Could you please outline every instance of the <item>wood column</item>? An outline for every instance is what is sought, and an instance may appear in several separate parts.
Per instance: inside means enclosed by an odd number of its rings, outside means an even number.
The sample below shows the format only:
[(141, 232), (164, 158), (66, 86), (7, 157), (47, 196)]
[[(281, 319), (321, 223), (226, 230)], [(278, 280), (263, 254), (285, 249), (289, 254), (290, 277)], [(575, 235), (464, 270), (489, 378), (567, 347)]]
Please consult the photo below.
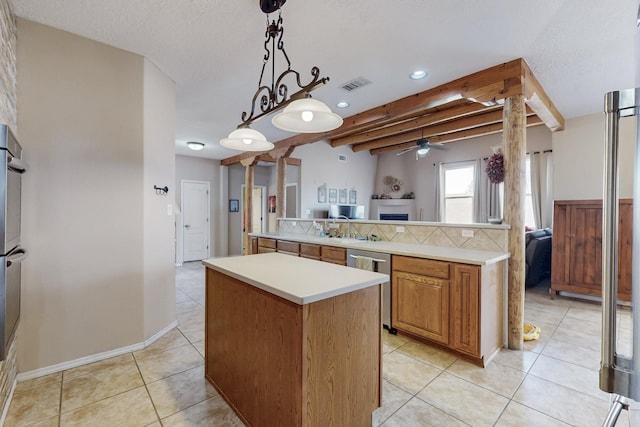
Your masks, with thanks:
[(254, 175), (254, 158), (250, 158), (251, 161), (242, 162), (246, 169), (245, 172), (245, 189), (243, 205), (243, 218), (244, 222), (243, 233), (243, 255), (251, 255), (251, 244), (249, 235), (253, 230), (253, 197)]
[(515, 95), (505, 99), (503, 114), (504, 129), (503, 134), (503, 150), (505, 170), (504, 185), (504, 221), (511, 226), (508, 235), (508, 247), (510, 254), (510, 258), (508, 262), (508, 349), (523, 350), (523, 332), (525, 281), (524, 209), (525, 197), (526, 117), (524, 95)]
[[(277, 157), (277, 172), (276, 195), (276, 218), (283, 218), (286, 216), (286, 176), (287, 162), (285, 157)], [(279, 221), (276, 219), (276, 231), (279, 231)]]

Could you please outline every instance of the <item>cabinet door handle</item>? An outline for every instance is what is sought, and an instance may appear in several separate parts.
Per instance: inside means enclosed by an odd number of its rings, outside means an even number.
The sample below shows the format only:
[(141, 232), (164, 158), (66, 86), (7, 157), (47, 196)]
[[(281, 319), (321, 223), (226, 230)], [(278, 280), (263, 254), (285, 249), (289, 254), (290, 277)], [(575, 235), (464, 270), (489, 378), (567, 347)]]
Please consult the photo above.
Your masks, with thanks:
[(575, 234), (568, 234), (568, 236), (566, 237), (570, 238), (574, 238), (575, 236)]

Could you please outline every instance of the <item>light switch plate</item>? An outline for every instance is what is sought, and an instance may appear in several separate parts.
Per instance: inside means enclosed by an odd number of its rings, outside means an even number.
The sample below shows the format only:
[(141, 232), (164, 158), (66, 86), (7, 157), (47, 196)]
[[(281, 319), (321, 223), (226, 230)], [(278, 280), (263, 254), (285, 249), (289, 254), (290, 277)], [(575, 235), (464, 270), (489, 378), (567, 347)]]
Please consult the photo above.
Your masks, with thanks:
[(461, 235), (464, 237), (474, 237), (474, 231), (472, 230), (467, 230), (463, 229), (462, 231), (461, 229)]
[(173, 214), (172, 204), (168, 204), (167, 207), (167, 215), (170, 216)]
[(399, 233), (404, 233), (405, 231), (405, 227), (403, 226), (396, 226), (396, 232)]

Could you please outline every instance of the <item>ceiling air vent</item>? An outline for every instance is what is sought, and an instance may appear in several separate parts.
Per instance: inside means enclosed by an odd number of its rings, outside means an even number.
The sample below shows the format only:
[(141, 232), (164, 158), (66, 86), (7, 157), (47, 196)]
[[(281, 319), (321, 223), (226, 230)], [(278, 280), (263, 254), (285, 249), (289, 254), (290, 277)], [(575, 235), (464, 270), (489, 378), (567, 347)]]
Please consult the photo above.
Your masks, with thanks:
[(347, 161), (347, 156), (342, 154), (339, 154), (338, 157), (338, 161), (345, 162)]
[(358, 77), (342, 85), (341, 88), (349, 92), (371, 83), (372, 82), (363, 77)]

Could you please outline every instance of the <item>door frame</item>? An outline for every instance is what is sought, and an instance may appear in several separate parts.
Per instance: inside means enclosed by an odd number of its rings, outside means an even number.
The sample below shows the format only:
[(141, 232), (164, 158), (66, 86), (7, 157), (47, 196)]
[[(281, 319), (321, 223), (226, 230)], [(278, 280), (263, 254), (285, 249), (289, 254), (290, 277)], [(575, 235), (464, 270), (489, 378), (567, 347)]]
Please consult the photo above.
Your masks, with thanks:
[[(184, 187), (185, 183), (198, 184), (206, 184), (208, 196), (207, 199), (207, 212), (206, 212), (208, 220), (206, 225), (207, 247), (208, 247), (207, 254), (207, 258), (211, 257), (211, 252), (212, 248), (211, 241), (211, 224), (212, 220), (211, 215), (211, 196), (210, 181), (204, 181), (183, 179), (181, 182), (181, 211), (180, 230), (179, 232), (182, 245), (182, 256), (181, 263), (184, 263), (184, 252), (185, 248), (184, 235), (185, 208), (184, 203)], [(179, 240), (176, 237), (176, 242)]]

